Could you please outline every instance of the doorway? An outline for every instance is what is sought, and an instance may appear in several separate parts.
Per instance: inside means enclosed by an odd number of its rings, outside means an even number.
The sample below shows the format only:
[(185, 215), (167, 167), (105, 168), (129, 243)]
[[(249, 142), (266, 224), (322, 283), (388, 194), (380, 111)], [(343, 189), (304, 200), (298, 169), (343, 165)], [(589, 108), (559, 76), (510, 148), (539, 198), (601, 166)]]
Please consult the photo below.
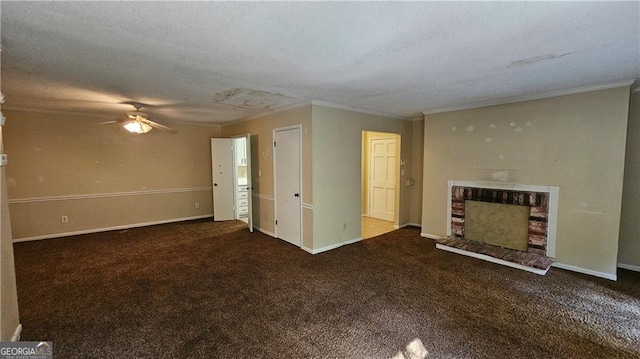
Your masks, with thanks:
[(250, 156), (251, 152), (250, 134), (232, 137), (232, 146), (234, 154), (233, 158), (234, 164), (234, 169), (233, 173), (234, 177), (234, 219), (243, 221), (248, 224), (250, 231), (253, 231), (252, 215), (251, 176)]
[(240, 220), (248, 224), (249, 230), (253, 232), (252, 198), (250, 144), (250, 134), (227, 138), (211, 138), (213, 197), (213, 209), (214, 221)]
[(400, 168), (400, 145), (401, 139), (399, 134), (368, 131), (363, 131), (362, 138), (362, 222), (362, 238), (369, 238), (392, 230), (398, 227)]
[(301, 125), (296, 125), (275, 129), (273, 133), (274, 143), (273, 156), (274, 154), (274, 187), (275, 209), (275, 231), (276, 237), (284, 240), (296, 246), (301, 247), (301, 132)]

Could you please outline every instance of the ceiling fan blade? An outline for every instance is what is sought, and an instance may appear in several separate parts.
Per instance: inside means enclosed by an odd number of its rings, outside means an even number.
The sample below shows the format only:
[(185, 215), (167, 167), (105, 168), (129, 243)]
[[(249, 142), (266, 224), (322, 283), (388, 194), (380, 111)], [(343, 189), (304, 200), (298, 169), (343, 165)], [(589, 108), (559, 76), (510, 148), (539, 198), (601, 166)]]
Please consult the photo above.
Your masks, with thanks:
[(112, 121), (108, 121), (95, 124), (98, 125), (104, 125), (108, 124), (119, 123), (123, 121), (119, 120), (110, 120)]
[(171, 128), (153, 121), (152, 121), (148, 119), (142, 121), (144, 122), (155, 128), (162, 129), (170, 132), (174, 134), (178, 132), (177, 131)]
[(155, 100), (157, 101), (145, 102), (129, 100), (125, 101), (119, 102), (119, 104), (129, 105), (139, 110), (145, 109), (150, 110), (154, 110), (166, 108), (170, 108), (186, 106), (193, 104), (189, 101), (174, 102), (162, 101)]

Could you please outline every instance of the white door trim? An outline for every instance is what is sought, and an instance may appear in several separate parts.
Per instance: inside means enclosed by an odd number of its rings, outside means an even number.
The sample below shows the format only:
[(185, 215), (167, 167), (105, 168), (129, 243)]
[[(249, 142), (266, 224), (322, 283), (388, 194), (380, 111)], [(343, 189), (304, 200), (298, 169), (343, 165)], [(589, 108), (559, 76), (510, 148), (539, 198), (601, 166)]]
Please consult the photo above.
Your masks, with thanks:
[(398, 135), (391, 133), (387, 133), (391, 136), (385, 137), (377, 137), (369, 139), (368, 148), (368, 170), (367, 177), (368, 175), (367, 203), (367, 216), (372, 218), (372, 206), (373, 190), (372, 177), (373, 161), (374, 159), (372, 155), (373, 149), (373, 142), (380, 140), (394, 140), (396, 148), (395, 151), (396, 166), (393, 170), (395, 183), (394, 188), (394, 217), (393, 221), (396, 222), (396, 219), (399, 205), (398, 204), (397, 196), (399, 189), (397, 176), (398, 172), (397, 166), (399, 162), (399, 155), (397, 150), (398, 144)]
[[(300, 164), (299, 168), (300, 198), (300, 203), (302, 203), (304, 198), (302, 176), (302, 150), (303, 146), (302, 139), (302, 124), (296, 124), (275, 128), (272, 131), (273, 174), (274, 182), (273, 180), (274, 202), (274, 220), (274, 233), (276, 238), (278, 238), (278, 227), (275, 222), (278, 216), (277, 201), (278, 196), (277, 191), (277, 164), (275, 139), (277, 132), (297, 129), (299, 137), (299, 152)], [(299, 209), (300, 219), (300, 241), (299, 246), (302, 247), (304, 229), (303, 228), (303, 220), (302, 205)]]
[[(399, 226), (400, 218), (401, 199), (402, 177), (403, 177), (402, 170), (402, 134), (394, 132), (387, 132), (372, 130), (363, 130), (363, 134), (361, 140), (361, 150), (364, 157), (365, 137), (364, 133), (371, 132), (385, 134), (384, 138), (395, 138), (396, 142), (396, 162), (395, 171), (396, 183), (395, 190), (396, 188), (395, 201), (395, 213), (393, 221), (395, 226)], [(369, 189), (370, 175), (370, 167), (368, 171), (365, 175), (367, 176), (367, 188), (365, 194), (367, 200), (367, 204), (366, 208), (367, 212), (366, 216), (371, 217), (370, 204), (371, 198)], [(370, 161), (369, 148), (366, 154), (366, 160)], [(366, 143), (367, 147), (370, 147), (370, 143)], [(367, 140), (370, 142), (371, 139)]]
[[(253, 233), (253, 190), (252, 173), (251, 169), (252, 165), (251, 156), (251, 133), (246, 134), (231, 136), (232, 142), (234, 145), (234, 151), (233, 155), (234, 169), (237, 165), (236, 160), (237, 157), (235, 151), (236, 151), (234, 139), (246, 138), (245, 149), (247, 172), (247, 188), (248, 210), (248, 223), (249, 231)], [(236, 195), (237, 191), (234, 188), (234, 206), (237, 206), (238, 199)], [(234, 171), (234, 184), (238, 185), (237, 184), (237, 173), (238, 172)]]

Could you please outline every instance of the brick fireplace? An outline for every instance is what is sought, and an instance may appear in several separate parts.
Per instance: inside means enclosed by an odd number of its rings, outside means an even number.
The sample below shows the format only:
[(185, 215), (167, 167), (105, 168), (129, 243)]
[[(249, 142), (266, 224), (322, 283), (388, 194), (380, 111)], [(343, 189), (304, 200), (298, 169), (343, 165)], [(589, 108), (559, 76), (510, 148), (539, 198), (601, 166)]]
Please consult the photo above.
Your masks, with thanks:
[[(544, 274), (555, 256), (555, 249), (558, 195), (559, 188), (555, 186), (544, 186), (489, 182), (448, 181), (448, 201), (447, 216), (449, 223), (447, 230), (447, 240), (438, 242), (438, 248), (447, 250), (538, 273)], [(521, 212), (526, 210), (523, 224), (524, 238), (525, 242), (519, 250), (509, 249), (502, 245), (489, 242), (490, 246), (465, 237), (465, 224), (466, 208), (478, 203), (498, 204), (504, 207), (512, 207)], [(488, 223), (490, 227), (500, 228), (506, 226), (502, 217), (495, 215), (489, 209), (483, 216)], [(497, 231), (497, 233), (511, 233), (508, 231)], [(479, 208), (492, 208), (490, 205)], [(541, 267), (546, 267), (542, 273)], [(494, 224), (489, 222), (496, 220)]]

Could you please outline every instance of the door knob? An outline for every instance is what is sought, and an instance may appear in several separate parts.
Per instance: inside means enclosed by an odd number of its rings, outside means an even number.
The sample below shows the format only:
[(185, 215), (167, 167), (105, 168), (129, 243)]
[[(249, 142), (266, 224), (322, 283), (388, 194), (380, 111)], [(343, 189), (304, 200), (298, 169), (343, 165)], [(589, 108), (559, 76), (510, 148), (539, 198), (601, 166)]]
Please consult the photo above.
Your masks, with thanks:
[(299, 197), (300, 196), (299, 193), (295, 193), (294, 196), (295, 197)]

